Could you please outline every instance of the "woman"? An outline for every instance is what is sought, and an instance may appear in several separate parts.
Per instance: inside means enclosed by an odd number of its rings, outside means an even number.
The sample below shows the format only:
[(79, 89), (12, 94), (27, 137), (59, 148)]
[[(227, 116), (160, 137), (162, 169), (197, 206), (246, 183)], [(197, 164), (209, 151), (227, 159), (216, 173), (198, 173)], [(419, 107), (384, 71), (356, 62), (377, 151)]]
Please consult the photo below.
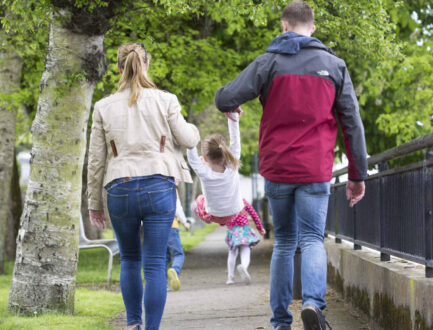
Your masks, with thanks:
[[(127, 315), (127, 324), (130, 329), (141, 329), (143, 289), (141, 274), (141, 254), (143, 254), (143, 266), (146, 283), (144, 297), (145, 319), (145, 329), (158, 329), (162, 316), (166, 299), (166, 254), (168, 237), (176, 209), (176, 192), (174, 179), (191, 183), (191, 177), (181, 151), (181, 147), (191, 148), (196, 146), (200, 139), (198, 130), (194, 125), (186, 123), (180, 112), (181, 108), (175, 95), (158, 90), (147, 74), (150, 57), (143, 44), (127, 43), (119, 47), (117, 55), (118, 70), (122, 74), (117, 92), (97, 102), (94, 107), (92, 129), (90, 140), (88, 170), (88, 194), (91, 223), (100, 228), (104, 228), (104, 216), (101, 197), (102, 185), (107, 191), (107, 199), (108, 209), (114, 231), (120, 247), (121, 267), (120, 284)], [(144, 237), (142, 245), (140, 239), (140, 230), (142, 226)]]

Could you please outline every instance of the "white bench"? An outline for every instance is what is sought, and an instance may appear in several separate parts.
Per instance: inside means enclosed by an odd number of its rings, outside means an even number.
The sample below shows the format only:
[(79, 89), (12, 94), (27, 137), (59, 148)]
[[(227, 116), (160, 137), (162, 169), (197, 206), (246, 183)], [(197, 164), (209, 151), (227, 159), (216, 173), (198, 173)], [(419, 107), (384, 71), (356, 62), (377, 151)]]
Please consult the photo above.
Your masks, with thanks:
[(80, 216), (79, 239), (79, 249), (103, 248), (107, 250), (109, 254), (108, 267), (107, 282), (109, 287), (111, 284), (113, 257), (119, 253), (119, 248), (118, 243), (116, 239), (104, 239), (90, 240), (86, 237), (84, 227), (82, 216)]

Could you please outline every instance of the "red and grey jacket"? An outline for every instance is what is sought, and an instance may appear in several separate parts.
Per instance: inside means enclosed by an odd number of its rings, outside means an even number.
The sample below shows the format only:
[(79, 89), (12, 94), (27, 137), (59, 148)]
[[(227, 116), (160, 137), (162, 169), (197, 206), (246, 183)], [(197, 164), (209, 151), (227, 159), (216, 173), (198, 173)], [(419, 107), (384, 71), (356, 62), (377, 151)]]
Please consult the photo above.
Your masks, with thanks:
[(260, 172), (266, 179), (276, 182), (299, 183), (325, 182), (331, 180), (338, 120), (341, 125), (345, 138), (346, 154), (349, 161), (349, 180), (360, 181), (367, 177), (367, 165), (364, 129), (359, 113), (358, 103), (350, 77), (344, 61), (340, 59), (317, 39), (303, 36), (292, 32), (287, 32), (273, 40), (265, 54), (258, 57), (232, 81), (218, 90), (215, 99), (216, 107), (223, 112), (229, 111), (259, 95), (263, 108), (259, 134)]

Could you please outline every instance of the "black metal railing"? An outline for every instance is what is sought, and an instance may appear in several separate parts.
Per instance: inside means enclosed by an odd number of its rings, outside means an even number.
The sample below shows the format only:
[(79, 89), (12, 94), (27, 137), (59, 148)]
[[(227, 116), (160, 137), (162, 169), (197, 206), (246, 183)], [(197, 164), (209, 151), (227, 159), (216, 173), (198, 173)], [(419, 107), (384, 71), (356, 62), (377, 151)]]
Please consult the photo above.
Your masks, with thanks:
[(413, 152), (433, 147), (433, 133), (368, 158), (369, 167), (379, 165), (379, 172), (366, 178), (366, 196), (354, 208), (350, 208), (346, 196), (346, 184), (339, 182), (339, 177), (347, 172), (347, 168), (336, 171), (332, 174), (336, 179), (336, 183), (332, 185), (327, 218), (326, 232), (335, 236), (335, 242), (340, 243), (342, 238), (354, 243), (354, 249), (359, 249), (364, 246), (380, 251), (382, 261), (389, 261), (391, 255), (426, 265), (426, 277), (433, 277), (433, 153), (427, 150), (423, 161), (392, 169), (388, 169), (388, 161), (407, 155)]

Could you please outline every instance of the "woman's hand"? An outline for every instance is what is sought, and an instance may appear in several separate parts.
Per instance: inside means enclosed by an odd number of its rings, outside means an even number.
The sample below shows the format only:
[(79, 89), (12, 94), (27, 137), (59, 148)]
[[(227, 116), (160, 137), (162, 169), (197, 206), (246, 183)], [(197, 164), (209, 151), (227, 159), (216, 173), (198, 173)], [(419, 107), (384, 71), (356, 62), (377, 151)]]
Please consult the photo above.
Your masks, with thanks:
[(100, 229), (104, 229), (105, 227), (105, 215), (103, 210), (89, 210), (90, 221), (92, 225), (93, 225), (99, 228)]

